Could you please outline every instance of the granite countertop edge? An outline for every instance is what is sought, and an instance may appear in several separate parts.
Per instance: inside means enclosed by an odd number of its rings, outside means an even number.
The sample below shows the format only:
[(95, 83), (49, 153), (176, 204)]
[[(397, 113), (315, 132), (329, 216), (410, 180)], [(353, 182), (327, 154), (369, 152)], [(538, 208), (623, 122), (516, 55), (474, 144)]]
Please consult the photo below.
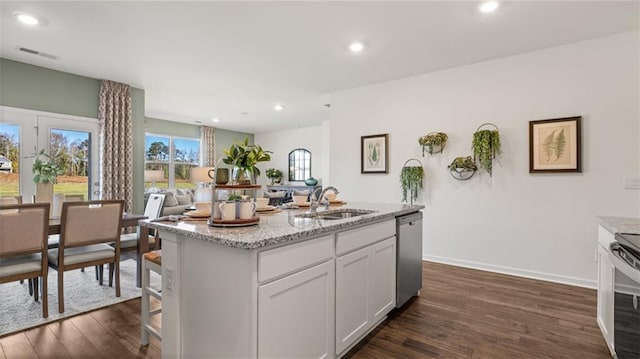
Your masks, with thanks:
[(640, 234), (640, 218), (625, 217), (605, 216), (599, 216), (600, 222), (603, 227), (613, 234), (618, 233), (623, 233)]
[[(187, 227), (181, 227), (181, 222), (160, 222), (140, 221), (140, 224), (149, 228), (162, 230), (191, 238), (236, 248), (250, 250), (298, 240), (308, 238), (316, 237), (322, 234), (344, 230), (364, 224), (378, 222), (382, 220), (417, 212), (426, 207), (423, 205), (394, 205), (398, 208), (377, 209), (377, 212), (357, 217), (330, 221), (315, 219), (308, 219), (308, 227), (300, 228), (283, 227), (282, 219), (290, 215), (286, 210), (273, 216), (281, 216), (279, 222), (273, 223), (268, 216), (264, 222), (252, 227), (239, 227), (246, 229), (246, 233), (238, 232), (236, 228), (219, 228), (211, 227), (203, 221)], [(358, 208), (375, 209), (377, 204), (369, 204), (365, 206), (349, 206), (344, 208)], [(305, 211), (294, 211), (295, 215)], [(380, 207), (390, 207), (387, 203)]]

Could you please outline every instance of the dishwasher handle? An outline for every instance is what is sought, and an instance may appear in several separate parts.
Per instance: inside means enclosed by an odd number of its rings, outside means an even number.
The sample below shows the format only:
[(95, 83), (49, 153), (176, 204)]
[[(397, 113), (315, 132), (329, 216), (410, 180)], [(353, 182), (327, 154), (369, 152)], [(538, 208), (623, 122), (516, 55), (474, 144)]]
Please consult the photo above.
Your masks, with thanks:
[(416, 222), (421, 221), (423, 217), (422, 212), (416, 212), (410, 214), (398, 217), (397, 216), (397, 221), (398, 225), (407, 225), (405, 224), (412, 225), (412, 226), (416, 224)]

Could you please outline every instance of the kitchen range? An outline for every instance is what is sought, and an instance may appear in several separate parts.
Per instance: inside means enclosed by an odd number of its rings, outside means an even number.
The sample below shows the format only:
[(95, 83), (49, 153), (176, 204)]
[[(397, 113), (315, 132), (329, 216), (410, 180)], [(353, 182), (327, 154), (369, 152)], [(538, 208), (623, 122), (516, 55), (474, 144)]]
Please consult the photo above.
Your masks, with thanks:
[[(381, 322), (396, 305), (417, 294), (421, 287), (421, 277), (412, 275), (421, 271), (421, 249), (422, 205), (351, 203), (338, 209), (313, 212), (290, 210), (260, 217), (259, 224), (250, 227), (228, 228), (211, 227), (205, 222), (156, 222), (142, 221), (140, 225), (159, 230), (162, 241), (162, 357), (231, 357), (254, 358), (315, 357), (335, 358), (344, 355)], [(404, 282), (396, 279), (399, 270), (411, 280)]]
[(609, 348), (613, 356), (619, 359), (640, 359), (640, 220), (627, 218), (602, 217), (602, 223), (599, 230), (598, 261), (598, 323)]

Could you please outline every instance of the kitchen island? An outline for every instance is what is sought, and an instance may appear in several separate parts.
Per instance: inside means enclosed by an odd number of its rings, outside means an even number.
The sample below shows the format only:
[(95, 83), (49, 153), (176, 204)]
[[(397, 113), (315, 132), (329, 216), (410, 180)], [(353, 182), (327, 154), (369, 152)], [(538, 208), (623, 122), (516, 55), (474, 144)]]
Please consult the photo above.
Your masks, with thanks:
[(280, 213), (260, 216), (259, 224), (251, 227), (228, 228), (211, 227), (205, 222), (141, 222), (142, 226), (159, 230), (162, 241), (162, 357), (252, 358), (317, 357), (340, 357), (381, 322), (395, 305), (396, 276), (396, 217), (419, 211), (423, 206), (388, 204), (354, 203), (337, 208), (345, 208), (374, 211), (355, 217), (331, 220), (301, 217), (305, 210), (284, 210)]

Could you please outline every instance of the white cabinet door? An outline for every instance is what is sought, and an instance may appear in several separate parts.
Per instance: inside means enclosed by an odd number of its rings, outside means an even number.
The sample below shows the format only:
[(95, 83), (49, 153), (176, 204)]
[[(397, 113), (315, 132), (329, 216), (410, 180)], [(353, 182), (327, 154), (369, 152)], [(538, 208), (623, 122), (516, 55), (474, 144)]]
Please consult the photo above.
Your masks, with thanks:
[(609, 349), (613, 354), (614, 348), (614, 284), (615, 268), (608, 258), (608, 250), (598, 244), (598, 277), (597, 300), (597, 320)]
[(396, 284), (396, 241), (395, 236), (336, 258), (336, 353), (340, 354), (366, 333), (387, 314), (395, 306)]
[(334, 270), (334, 262), (331, 260), (259, 287), (258, 292), (258, 358), (328, 358), (333, 357), (334, 349), (334, 299), (335, 293)]
[(396, 293), (396, 238), (393, 237), (371, 246), (371, 272), (370, 276), (371, 284), (369, 288), (370, 292), (370, 301), (371, 305), (370, 312), (372, 324), (379, 322), (388, 312), (395, 307)]
[(336, 258), (336, 353), (340, 353), (347, 348), (364, 333), (370, 327), (369, 314), (370, 301), (368, 288), (369, 284), (371, 252), (369, 246), (348, 254)]

